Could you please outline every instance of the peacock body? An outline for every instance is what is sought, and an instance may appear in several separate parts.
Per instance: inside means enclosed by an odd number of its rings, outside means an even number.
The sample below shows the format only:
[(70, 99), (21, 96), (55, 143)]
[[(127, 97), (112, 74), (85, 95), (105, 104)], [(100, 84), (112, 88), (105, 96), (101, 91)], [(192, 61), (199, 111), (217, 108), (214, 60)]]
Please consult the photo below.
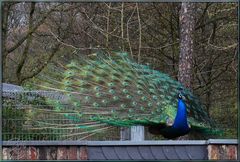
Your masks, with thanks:
[[(55, 91), (63, 96), (62, 100), (56, 99), (48, 98), (46, 102), (53, 107), (43, 109), (49, 113), (56, 114), (62, 114), (66, 119), (76, 122), (73, 127), (84, 130), (87, 132), (96, 132), (105, 130), (105, 127), (111, 126), (128, 127), (136, 125), (142, 125), (148, 127), (150, 132), (154, 134), (160, 134), (167, 138), (174, 138), (186, 134), (191, 130), (201, 131), (211, 129), (212, 123), (209, 117), (196, 96), (195, 96), (179, 82), (173, 79), (166, 74), (160, 72), (152, 69), (148, 66), (139, 64), (129, 57), (127, 53), (121, 52), (111, 52), (100, 52), (89, 55), (84, 58), (78, 58), (65, 65), (62, 63), (50, 66), (52, 71), (46, 75), (40, 75), (35, 80), (35, 85), (44, 90)], [(65, 129), (69, 129), (64, 125), (54, 125), (54, 123), (42, 122), (38, 122), (38, 127), (43, 127)], [(36, 113), (32, 114), (33, 118), (40, 113), (41, 109)]]

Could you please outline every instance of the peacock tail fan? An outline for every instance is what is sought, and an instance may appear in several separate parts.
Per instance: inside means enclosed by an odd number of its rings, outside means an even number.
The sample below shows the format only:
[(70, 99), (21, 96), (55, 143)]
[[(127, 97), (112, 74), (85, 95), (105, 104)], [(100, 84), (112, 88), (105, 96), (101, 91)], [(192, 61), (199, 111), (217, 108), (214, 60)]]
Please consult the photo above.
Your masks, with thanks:
[[(166, 124), (167, 120), (174, 120), (177, 110), (178, 95), (180, 91), (184, 94), (186, 98), (185, 102), (187, 107), (188, 116), (188, 120), (191, 126), (211, 128), (212, 122), (197, 97), (192, 94), (191, 91), (183, 87), (181, 83), (173, 79), (168, 75), (152, 69), (146, 65), (139, 64), (129, 57), (127, 53), (123, 52), (100, 51), (83, 57), (78, 56), (70, 62), (69, 60), (57, 61), (48, 66), (45, 73), (39, 74), (33, 81), (32, 86), (46, 93), (42, 96), (46, 97), (46, 106), (36, 107), (35, 111), (30, 116), (37, 119), (33, 128), (39, 129), (43, 128), (50, 129), (81, 129), (85, 133), (94, 133), (112, 128), (112, 126), (127, 127), (135, 125), (142, 125), (147, 126), (151, 125)], [(54, 118), (61, 116), (70, 123), (64, 124), (56, 124), (52, 119), (52, 123), (48, 122), (42, 113), (45, 113)], [(50, 92), (55, 94), (49, 95)]]

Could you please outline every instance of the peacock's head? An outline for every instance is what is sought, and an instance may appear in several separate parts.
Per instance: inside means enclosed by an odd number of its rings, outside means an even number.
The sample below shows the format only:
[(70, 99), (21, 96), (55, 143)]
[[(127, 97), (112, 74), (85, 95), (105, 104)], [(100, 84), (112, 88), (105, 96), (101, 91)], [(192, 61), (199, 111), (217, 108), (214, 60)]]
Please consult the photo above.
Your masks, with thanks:
[(178, 99), (185, 100), (186, 100), (185, 96), (184, 96), (183, 92), (180, 92), (178, 96)]

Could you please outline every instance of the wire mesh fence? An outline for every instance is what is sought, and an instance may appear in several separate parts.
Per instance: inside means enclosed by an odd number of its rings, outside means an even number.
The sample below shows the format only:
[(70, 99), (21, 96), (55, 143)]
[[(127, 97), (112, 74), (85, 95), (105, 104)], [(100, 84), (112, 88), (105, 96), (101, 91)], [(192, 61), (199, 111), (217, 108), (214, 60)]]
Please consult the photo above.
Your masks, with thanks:
[[(70, 120), (60, 113), (54, 114), (55, 113), (50, 113), (51, 109), (51, 105), (46, 104), (45, 100), (48, 98), (57, 99), (63, 99), (62, 95), (55, 92), (45, 91), (31, 91), (15, 90), (3, 90), (2, 97), (2, 113), (3, 117), (2, 122), (2, 133), (4, 141), (30, 141), (34, 140), (38, 141), (45, 140), (98, 140), (102, 141), (107, 140), (120, 140), (120, 135), (121, 127), (101, 127), (101, 125), (97, 125), (92, 129), (88, 130), (84, 129), (79, 129), (82, 123), (78, 121), (74, 120)], [(145, 139), (154, 139), (154, 136), (150, 135), (146, 129), (145, 134)]]
[[(53, 113), (54, 111), (52, 107), (46, 101), (47, 98), (62, 100), (65, 98), (60, 94), (55, 92), (43, 91), (25, 91), (17, 89), (13, 89), (9, 90), (3, 89), (2, 98), (2, 132), (4, 141), (12, 140), (16, 141), (29, 140), (120, 140), (120, 128), (114, 127), (102, 127), (101, 124), (95, 124), (96, 127), (92, 129), (79, 129), (82, 123), (76, 120), (70, 120), (66, 118), (64, 113)], [(88, 124), (94, 124), (93, 122)], [(101, 131), (105, 129), (107, 131)], [(67, 110), (67, 104), (66, 107)]]

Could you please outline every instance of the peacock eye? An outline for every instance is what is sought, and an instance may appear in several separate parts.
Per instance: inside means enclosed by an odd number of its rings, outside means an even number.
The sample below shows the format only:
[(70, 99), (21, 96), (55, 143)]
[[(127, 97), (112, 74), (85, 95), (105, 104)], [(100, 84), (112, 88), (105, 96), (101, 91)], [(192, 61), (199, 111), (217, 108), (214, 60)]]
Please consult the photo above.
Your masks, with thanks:
[(180, 100), (182, 97), (182, 95), (180, 93), (179, 96)]

